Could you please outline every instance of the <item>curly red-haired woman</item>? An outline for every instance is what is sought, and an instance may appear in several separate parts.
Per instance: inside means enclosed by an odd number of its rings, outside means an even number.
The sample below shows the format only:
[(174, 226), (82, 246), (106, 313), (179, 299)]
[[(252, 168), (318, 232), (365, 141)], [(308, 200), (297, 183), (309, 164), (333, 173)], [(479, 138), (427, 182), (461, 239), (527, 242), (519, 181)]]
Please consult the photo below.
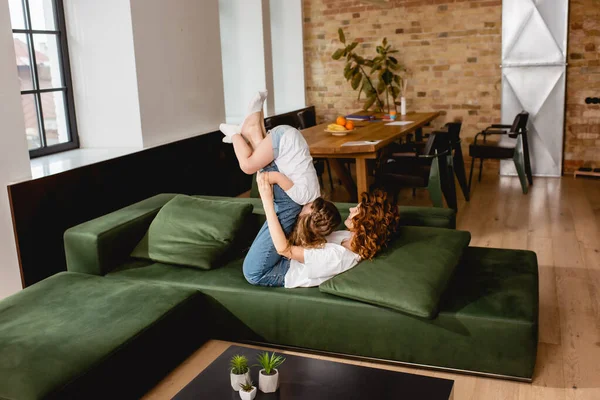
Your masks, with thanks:
[[(261, 173), (258, 178), (258, 186), (267, 219), (268, 228), (277, 252), (285, 258), (282, 264), (284, 286), (288, 288), (316, 286), (338, 274), (353, 268), (362, 259), (371, 259), (386, 245), (397, 228), (399, 220), (398, 207), (389, 200), (386, 193), (379, 190), (370, 193), (363, 193), (357, 206), (350, 209), (350, 214), (344, 223), (348, 230), (336, 231), (324, 237), (321, 232), (317, 232), (310, 218), (305, 220), (301, 216), (289, 238), (286, 237), (275, 212), (272, 187)], [(311, 212), (312, 218), (317, 218), (318, 213)], [(332, 226), (328, 217), (326, 226)], [(323, 238), (316, 242), (310, 238)]]

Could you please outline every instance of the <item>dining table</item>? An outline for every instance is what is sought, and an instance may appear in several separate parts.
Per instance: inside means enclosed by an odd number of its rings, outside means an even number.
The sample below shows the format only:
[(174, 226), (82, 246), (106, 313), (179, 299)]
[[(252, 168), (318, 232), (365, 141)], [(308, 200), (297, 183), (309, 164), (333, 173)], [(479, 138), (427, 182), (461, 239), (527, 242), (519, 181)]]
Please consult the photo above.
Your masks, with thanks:
[[(328, 159), (331, 167), (342, 183), (354, 201), (360, 198), (361, 193), (368, 191), (369, 172), (368, 161), (377, 159), (380, 151), (391, 143), (421, 129), (439, 116), (440, 112), (412, 112), (405, 115), (397, 115), (396, 120), (383, 120), (384, 114), (361, 111), (351, 115), (366, 116), (374, 119), (366, 120), (354, 120), (354, 130), (343, 132), (329, 132), (326, 127), (334, 121), (325, 122), (302, 130), (301, 132), (308, 144), (312, 158)], [(340, 160), (353, 159), (356, 163), (356, 184)]]

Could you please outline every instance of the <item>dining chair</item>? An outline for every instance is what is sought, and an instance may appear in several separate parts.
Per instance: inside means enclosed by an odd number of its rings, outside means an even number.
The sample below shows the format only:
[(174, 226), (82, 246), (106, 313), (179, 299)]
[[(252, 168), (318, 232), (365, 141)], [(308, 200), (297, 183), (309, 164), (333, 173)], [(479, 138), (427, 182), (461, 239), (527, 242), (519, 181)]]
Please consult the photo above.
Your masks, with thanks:
[[(470, 192), (472, 182), (475, 160), (480, 158), (479, 174), (478, 181), (481, 181), (483, 165), (484, 159), (495, 159), (499, 160), (508, 159), (512, 159), (515, 165), (521, 184), (523, 194), (528, 194), (528, 185), (533, 185), (532, 172), (529, 152), (527, 122), (528, 124), (529, 113), (523, 111), (516, 116), (512, 125), (493, 124), (475, 136), (473, 144), (470, 145), (469, 150), (470, 157), (472, 158), (468, 188)], [(515, 141), (509, 144), (501, 144), (497, 142), (488, 142), (488, 137), (493, 135), (506, 135)], [(483, 142), (478, 142), (479, 136), (483, 136)]]
[(443, 132), (432, 132), (428, 138), (423, 153), (416, 153), (412, 156), (406, 156), (405, 148), (392, 144), (383, 149), (376, 175), (375, 183), (372, 188), (379, 187), (392, 194), (394, 202), (398, 200), (398, 195), (401, 188), (426, 188), (435, 207), (444, 207), (443, 198), (451, 209), (457, 210), (456, 190), (451, 165), (451, 159), (452, 149), (447, 135)]
[[(315, 107), (309, 107), (309, 108), (302, 110), (298, 112), (299, 128), (300, 130), (309, 128), (317, 125)], [(333, 193), (334, 188), (333, 181), (330, 164), (328, 159), (324, 158), (313, 158), (314, 165), (319, 179), (322, 186), (324, 186), (323, 179), (323, 174), (326, 166), (329, 178), (330, 188)]]

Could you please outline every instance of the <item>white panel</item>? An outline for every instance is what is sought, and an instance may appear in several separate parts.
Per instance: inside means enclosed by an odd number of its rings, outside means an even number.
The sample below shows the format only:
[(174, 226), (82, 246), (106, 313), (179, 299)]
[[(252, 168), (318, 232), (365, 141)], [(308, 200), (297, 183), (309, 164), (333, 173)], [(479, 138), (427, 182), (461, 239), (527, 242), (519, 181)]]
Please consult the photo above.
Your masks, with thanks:
[(553, 36), (560, 49), (563, 54), (564, 59), (566, 60), (568, 16), (568, 3), (564, 1), (548, 0), (536, 0), (536, 4), (537, 8)]
[(30, 174), (29, 154), (28, 154), (24, 119), (21, 104), (21, 98), (15, 58), (14, 45), (10, 22), (8, 2), (0, 2), (0, 119), (1, 123), (0, 142), (0, 299), (9, 296), (21, 289), (21, 282), (12, 222), (6, 186), (10, 183), (28, 178)]
[(222, 54), (222, 63), (224, 83), (226, 118), (228, 123), (241, 123), (246, 114), (248, 102), (257, 91), (267, 89), (267, 84), (265, 72), (265, 57), (263, 23), (262, 0), (219, 0), (219, 12)]
[(502, 47), (503, 60), (505, 58), (508, 49), (512, 47), (515, 42), (520, 35), (520, 33), (531, 16), (535, 8), (534, 3), (530, 0), (503, 0), (503, 15), (502, 28), (503, 32)]
[(522, 29), (519, 35), (514, 42), (512, 47), (508, 49), (503, 58), (505, 64), (518, 64), (549, 63), (564, 62), (564, 56), (562, 52), (537, 9), (534, 9), (530, 18)]
[(303, 36), (302, 5), (300, 0), (275, 0), (270, 2), (271, 14), (271, 25), (273, 57), (273, 74), (275, 97), (275, 113), (281, 113), (306, 107), (305, 93)]
[[(565, 86), (568, 0), (503, 0), (503, 78), (502, 117), (503, 123), (509, 124), (520, 111), (524, 110), (530, 113), (528, 132), (532, 170), (535, 175), (560, 176), (562, 170), (565, 100)], [(516, 173), (512, 161), (501, 161), (501, 173), (512, 175)], [(501, 142), (510, 142), (511, 138), (503, 138)]]
[(225, 118), (219, 23), (218, 0), (179, 0), (175, 1), (153, 0), (131, 0), (131, 10), (137, 74), (140, 109), (144, 147), (150, 147), (214, 131)]
[(83, 0), (70, 0), (64, 2), (76, 113), (80, 143), (83, 148), (127, 147), (142, 148), (142, 136), (133, 38), (132, 33), (131, 12), (128, 1), (116, 0), (92, 1)]

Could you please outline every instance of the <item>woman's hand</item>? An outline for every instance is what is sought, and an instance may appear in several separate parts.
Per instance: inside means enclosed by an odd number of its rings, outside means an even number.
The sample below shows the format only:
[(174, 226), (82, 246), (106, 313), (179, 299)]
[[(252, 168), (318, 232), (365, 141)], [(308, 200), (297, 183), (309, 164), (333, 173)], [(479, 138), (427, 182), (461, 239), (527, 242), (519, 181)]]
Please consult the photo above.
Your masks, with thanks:
[(263, 203), (268, 203), (273, 204), (273, 190), (272, 186), (268, 180), (268, 173), (264, 173), (258, 172), (257, 175), (257, 182), (259, 193)]

